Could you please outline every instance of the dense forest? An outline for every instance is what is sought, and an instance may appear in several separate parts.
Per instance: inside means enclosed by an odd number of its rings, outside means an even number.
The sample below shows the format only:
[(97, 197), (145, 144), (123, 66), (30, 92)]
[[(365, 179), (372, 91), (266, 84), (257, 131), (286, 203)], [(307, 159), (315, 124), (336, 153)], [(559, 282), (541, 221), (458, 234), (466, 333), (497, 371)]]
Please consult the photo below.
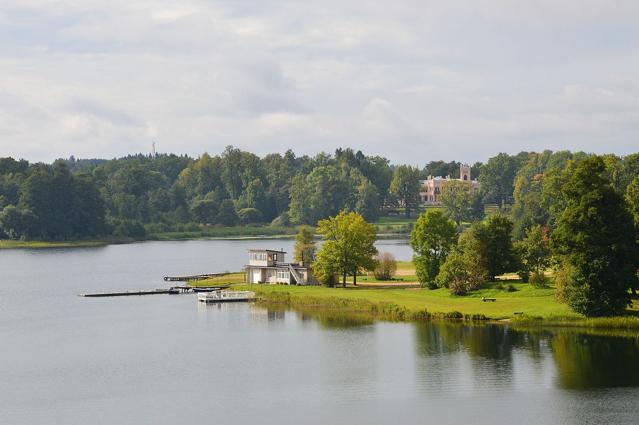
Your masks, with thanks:
[[(64, 240), (94, 238), (109, 236), (141, 238), (148, 233), (159, 233), (212, 226), (316, 224), (318, 220), (333, 216), (342, 210), (359, 212), (367, 221), (374, 221), (381, 215), (415, 214), (419, 209), (419, 180), (428, 176), (459, 176), (459, 162), (430, 161), (422, 170), (404, 165), (394, 165), (386, 158), (340, 148), (332, 154), (321, 153), (314, 156), (296, 156), (291, 150), (262, 157), (229, 146), (219, 155), (202, 154), (198, 159), (170, 154), (134, 155), (112, 160), (61, 158), (50, 165), (0, 157), (0, 238), (46, 240)], [(489, 204), (510, 215), (513, 222), (515, 239), (521, 239), (530, 227), (537, 224), (553, 228), (567, 201), (561, 190), (580, 161), (592, 156), (582, 152), (522, 152), (516, 155), (501, 153), (483, 163), (475, 163), (472, 168), (473, 177), (481, 181), (481, 193), (460, 197), (458, 193), (450, 193), (443, 197), (444, 205), (459, 223), (482, 218), (484, 205)], [(622, 158), (614, 155), (602, 156), (609, 180), (616, 191), (627, 199), (632, 196), (632, 181), (636, 187), (639, 173), (639, 153)]]

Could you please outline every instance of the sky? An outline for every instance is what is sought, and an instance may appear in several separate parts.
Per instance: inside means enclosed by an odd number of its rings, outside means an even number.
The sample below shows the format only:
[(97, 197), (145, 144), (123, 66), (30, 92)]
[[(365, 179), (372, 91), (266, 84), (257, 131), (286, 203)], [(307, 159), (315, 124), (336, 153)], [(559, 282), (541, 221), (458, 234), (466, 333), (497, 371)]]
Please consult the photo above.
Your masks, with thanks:
[(47, 162), (59, 157), (110, 158), (151, 150), (152, 141), (157, 143), (158, 151), (198, 155), (204, 152), (218, 154), (229, 144), (261, 155), (292, 149), (300, 155), (346, 147), (388, 157), (392, 162), (422, 165), (431, 160), (483, 161), (499, 152), (566, 149), (627, 154), (639, 149), (639, 0), (446, 0), (341, 1), (61, 0), (0, 0), (0, 155)]

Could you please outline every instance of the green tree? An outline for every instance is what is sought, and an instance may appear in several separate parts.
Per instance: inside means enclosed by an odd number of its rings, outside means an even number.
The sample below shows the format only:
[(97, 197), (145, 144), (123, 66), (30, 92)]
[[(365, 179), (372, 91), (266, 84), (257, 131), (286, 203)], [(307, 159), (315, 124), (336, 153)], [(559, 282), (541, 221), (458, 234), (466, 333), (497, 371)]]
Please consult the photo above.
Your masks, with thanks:
[(340, 275), (344, 278), (342, 283), (345, 287), (347, 275), (352, 275), (355, 286), (357, 274), (362, 270), (372, 270), (375, 266), (375, 261), (373, 257), (378, 252), (374, 245), (376, 238), (376, 231), (375, 226), (366, 222), (361, 215), (354, 212), (347, 213), (343, 211), (336, 216), (318, 222), (317, 232), (322, 235), (324, 241), (313, 264), (313, 270), (323, 281), (328, 281), (331, 276)]
[(315, 258), (316, 246), (314, 238), (314, 234), (312, 228), (308, 226), (301, 226), (296, 236), (294, 250), (294, 259), (305, 266), (310, 266), (313, 262)]
[(263, 216), (260, 210), (253, 208), (244, 208), (237, 211), (237, 215), (240, 221), (240, 224), (244, 225), (249, 224), (259, 223), (263, 222)]
[(393, 173), (389, 165), (389, 160), (379, 156), (366, 156), (359, 164), (359, 169), (364, 176), (375, 186), (380, 202), (387, 198)]
[(512, 239), (512, 235), (513, 223), (509, 218), (501, 214), (495, 214), (483, 222), (477, 222), (471, 228), (470, 235), (477, 240), (477, 244), (475, 247), (479, 254), (481, 259), (481, 263), (485, 266), (491, 281), (495, 280), (497, 276), (506, 272), (515, 271), (517, 267), (517, 259)]
[(259, 210), (262, 215), (270, 221), (273, 217), (273, 212), (270, 207), (265, 191), (264, 187), (260, 179), (255, 179), (250, 181), (242, 193), (238, 200), (237, 205), (239, 209), (248, 208), (253, 208)]
[(220, 205), (218, 214), (216, 218), (216, 222), (221, 224), (225, 226), (236, 226), (239, 222), (239, 218), (236, 212), (234, 204), (232, 200), (228, 199), (223, 201)]
[(434, 280), (439, 273), (440, 266), (455, 245), (457, 238), (456, 224), (439, 209), (429, 209), (426, 213), (422, 213), (419, 217), (411, 233), (410, 240), (410, 244), (414, 252), (413, 260), (415, 265), (418, 279), (421, 284), (432, 289), (438, 286)]
[(419, 201), (420, 184), (419, 181), (420, 172), (417, 168), (406, 165), (401, 165), (395, 168), (390, 186), (390, 191), (399, 201), (401, 206), (405, 207), (405, 213), (406, 217), (410, 216), (411, 211), (418, 207)]
[(198, 223), (203, 224), (214, 224), (216, 220), (218, 214), (218, 210), (216, 202), (212, 200), (203, 199), (199, 199), (192, 202), (190, 210), (191, 215), (193, 220)]
[(625, 198), (629, 209), (633, 217), (635, 225), (639, 228), (639, 175), (634, 177), (634, 178), (628, 186), (626, 192)]
[(519, 241), (515, 244), (515, 249), (519, 256), (520, 269), (519, 274), (526, 283), (532, 274), (531, 282), (537, 284), (541, 284), (545, 281), (544, 276), (544, 272), (550, 265), (550, 257), (551, 253), (548, 239), (545, 228), (539, 225), (533, 225), (527, 232), (523, 240)]
[(360, 183), (357, 188), (357, 198), (355, 206), (355, 211), (364, 217), (365, 220), (369, 221), (373, 221), (378, 218), (381, 205), (380, 198), (377, 188), (366, 178), (362, 178)]
[(604, 316), (622, 313), (630, 301), (629, 290), (635, 286), (637, 278), (635, 274), (638, 255), (634, 225), (622, 198), (612, 186), (608, 178), (605, 163), (601, 157), (590, 157), (579, 164), (571, 178), (562, 189), (567, 205), (551, 238), (553, 250), (560, 258), (564, 267), (569, 271), (563, 286), (563, 295), (572, 309), (588, 316)]
[(459, 176), (459, 172), (461, 164), (460, 162), (452, 161), (448, 163), (440, 160), (438, 161), (430, 161), (426, 166), (422, 172), (422, 177), (425, 179), (431, 176), (435, 177), (439, 176), (442, 177), (451, 176), (455, 178)]
[(466, 231), (460, 236), (458, 244), (454, 248), (442, 264), (439, 272), (435, 280), (437, 286), (449, 288), (452, 294), (457, 295), (463, 295), (469, 292), (480, 288), (486, 279), (487, 275), (487, 271), (483, 264), (481, 256), (480, 241), (473, 235), (472, 231)]
[(623, 159), (623, 163), (622, 176), (623, 186), (627, 188), (627, 187), (639, 174), (639, 153), (635, 153), (625, 156)]
[(4, 232), (10, 239), (29, 239), (32, 235), (36, 220), (36, 218), (30, 210), (22, 210), (12, 205), (7, 205), (0, 213), (0, 232)]
[(473, 217), (473, 197), (470, 191), (470, 186), (460, 181), (450, 181), (449, 183), (443, 186), (439, 200), (441, 204), (458, 226), (460, 226), (463, 221), (470, 221)]
[(519, 157), (511, 156), (505, 153), (501, 153), (496, 156), (489, 159), (488, 162), (482, 165), (479, 179), (485, 203), (495, 203), (501, 205), (510, 201), (512, 197), (514, 181), (519, 165)]
[(300, 173), (293, 180), (291, 187), (290, 218), (294, 223), (315, 225), (318, 220), (337, 214), (342, 209), (347, 208), (347, 200), (353, 196), (352, 188), (348, 184), (347, 177), (333, 165), (315, 167), (306, 177)]

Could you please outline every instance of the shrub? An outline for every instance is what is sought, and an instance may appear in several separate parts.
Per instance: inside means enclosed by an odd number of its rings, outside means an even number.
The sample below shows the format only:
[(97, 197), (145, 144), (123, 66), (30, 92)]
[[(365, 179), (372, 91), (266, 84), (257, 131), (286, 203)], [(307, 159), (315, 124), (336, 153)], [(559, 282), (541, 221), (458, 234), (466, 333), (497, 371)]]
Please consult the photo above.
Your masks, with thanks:
[(463, 295), (470, 291), (479, 289), (485, 280), (486, 276), (486, 271), (480, 263), (475, 252), (464, 244), (464, 234), (460, 242), (461, 247), (457, 247), (447, 258), (442, 265), (436, 281), (439, 286), (449, 288), (452, 294), (457, 295)]
[(213, 224), (217, 216), (218, 212), (217, 204), (212, 200), (196, 200), (191, 203), (190, 210), (191, 218), (195, 221), (202, 224)]
[(464, 320), (467, 321), (485, 321), (489, 319), (483, 314), (468, 314), (464, 316)]
[(517, 291), (517, 289), (514, 285), (510, 284), (509, 284), (506, 289), (508, 293), (509, 292), (513, 292)]
[(543, 272), (539, 271), (537, 272), (533, 272), (530, 277), (529, 282), (534, 286), (538, 287), (542, 287), (546, 286), (547, 282), (547, 280)]
[(228, 199), (221, 202), (219, 209), (219, 212), (215, 221), (225, 226), (233, 226), (238, 224), (239, 218), (235, 210), (234, 205), (232, 201)]
[(522, 269), (517, 272), (517, 274), (524, 283), (525, 283), (529, 282), (530, 278), (530, 271), (521, 267)]
[(376, 279), (381, 280), (391, 280), (394, 276), (396, 272), (397, 266), (397, 262), (394, 256), (391, 253), (386, 252), (378, 254), (375, 258), (377, 264), (374, 270), (374, 275)]
[(567, 301), (566, 289), (568, 285), (571, 276), (572, 268), (567, 262), (563, 262), (563, 263), (559, 265), (555, 271), (554, 283), (556, 287), (555, 296), (558, 301), (563, 302)]
[(113, 235), (119, 237), (124, 237), (141, 238), (146, 236), (146, 231), (143, 225), (139, 221), (131, 220), (122, 220), (114, 224), (114, 228)]
[(335, 274), (328, 274), (324, 275), (321, 275), (317, 276), (318, 281), (324, 286), (331, 287), (335, 287), (338, 282), (338, 276)]
[(438, 288), (438, 284), (436, 278), (438, 272), (434, 272), (436, 264), (428, 257), (419, 255), (413, 255), (413, 262), (415, 266), (417, 279), (422, 287), (426, 287), (430, 289), (434, 289)]
[(171, 228), (168, 224), (159, 222), (160, 223), (151, 223), (146, 225), (145, 228), (148, 234), (149, 233), (163, 233), (170, 232)]
[(290, 221), (289, 216), (287, 212), (283, 212), (280, 216), (276, 217), (271, 223), (272, 226), (280, 226), (284, 227), (286, 226), (290, 226)]
[(254, 208), (243, 208), (237, 212), (239, 219), (241, 224), (260, 223), (263, 218), (262, 213), (258, 209)]

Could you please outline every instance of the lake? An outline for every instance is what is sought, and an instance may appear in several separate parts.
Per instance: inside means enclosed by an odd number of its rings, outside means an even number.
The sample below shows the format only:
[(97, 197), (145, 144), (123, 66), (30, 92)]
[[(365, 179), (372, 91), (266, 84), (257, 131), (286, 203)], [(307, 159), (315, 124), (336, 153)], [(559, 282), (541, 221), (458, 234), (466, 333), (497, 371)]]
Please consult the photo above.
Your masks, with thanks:
[[(551, 329), (519, 330), (505, 325), (468, 326), (451, 323), (389, 323), (324, 313), (266, 309), (255, 305), (200, 305), (193, 294), (90, 299), (77, 297), (77, 293), (165, 287), (162, 276), (240, 270), (250, 248), (292, 249), (292, 240), (152, 242), (79, 249), (0, 250), (0, 424), (152, 424), (203, 423), (318, 424), (338, 423), (357, 424), (635, 424), (639, 422), (639, 336), (631, 334), (592, 335), (583, 330)], [(378, 248), (406, 261), (412, 250), (402, 241), (380, 241)]]

